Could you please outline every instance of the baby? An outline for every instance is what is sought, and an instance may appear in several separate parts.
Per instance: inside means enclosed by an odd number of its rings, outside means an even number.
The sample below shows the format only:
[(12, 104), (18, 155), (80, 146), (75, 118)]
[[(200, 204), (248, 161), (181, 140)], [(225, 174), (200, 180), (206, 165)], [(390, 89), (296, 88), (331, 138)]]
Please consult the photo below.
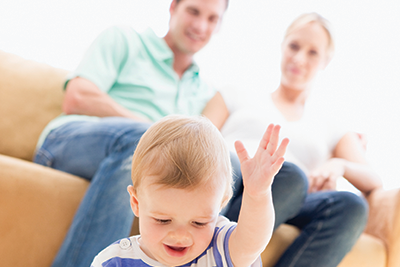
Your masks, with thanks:
[(92, 263), (92, 267), (103, 266), (229, 266), (241, 267), (250, 266), (262, 266), (259, 256), (271, 238), (274, 222), (274, 212), (271, 194), (272, 179), (282, 166), (284, 154), (289, 140), (285, 138), (278, 148), (280, 126), (270, 124), (261, 141), (257, 152), (253, 158), (249, 157), (242, 143), (237, 140), (235, 147), (241, 164), (244, 186), (243, 200), (238, 223), (231, 222), (218, 214), (232, 195), (232, 178), (229, 152), (219, 131), (209, 120), (203, 117), (168, 116), (151, 126), (141, 139), (133, 156), (132, 169), (133, 186), (128, 187), (131, 206), (135, 216), (139, 218), (140, 235), (120, 240), (112, 244), (97, 255)]

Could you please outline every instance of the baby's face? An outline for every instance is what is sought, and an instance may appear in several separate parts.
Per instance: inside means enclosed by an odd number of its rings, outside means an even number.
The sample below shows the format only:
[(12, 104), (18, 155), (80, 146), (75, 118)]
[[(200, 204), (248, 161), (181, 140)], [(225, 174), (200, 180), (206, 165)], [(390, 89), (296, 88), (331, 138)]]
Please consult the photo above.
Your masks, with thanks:
[(140, 187), (139, 191), (136, 197), (137, 203), (135, 205), (135, 197), (132, 197), (132, 207), (136, 216), (140, 216), (140, 229), (141, 237), (139, 241), (141, 249), (150, 257), (167, 266), (179, 266), (191, 261), (205, 251), (211, 242), (223, 199), (225, 188), (222, 186), (211, 188), (200, 187), (193, 190), (171, 188), (167, 188), (160, 185), (142, 183)]

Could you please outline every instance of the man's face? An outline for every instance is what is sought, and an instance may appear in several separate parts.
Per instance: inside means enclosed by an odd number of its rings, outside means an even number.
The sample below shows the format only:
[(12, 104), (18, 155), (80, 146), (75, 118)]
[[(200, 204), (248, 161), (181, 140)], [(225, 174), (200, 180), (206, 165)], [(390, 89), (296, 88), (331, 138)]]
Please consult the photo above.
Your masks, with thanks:
[(141, 249), (151, 258), (167, 266), (179, 266), (191, 261), (205, 251), (209, 245), (212, 239), (224, 196), (225, 188), (221, 186), (204, 186), (191, 190), (172, 188), (166, 188), (165, 186), (143, 182), (136, 194), (131, 186), (128, 189), (131, 195), (131, 201), (132, 209), (139, 220), (141, 236), (139, 242)]
[(173, 50), (192, 55), (197, 52), (208, 43), (212, 35), (218, 26), (221, 20), (226, 7), (226, 0), (182, 0), (178, 3), (174, 0), (172, 1), (170, 9), (170, 28), (168, 34), (170, 38), (170, 45)]

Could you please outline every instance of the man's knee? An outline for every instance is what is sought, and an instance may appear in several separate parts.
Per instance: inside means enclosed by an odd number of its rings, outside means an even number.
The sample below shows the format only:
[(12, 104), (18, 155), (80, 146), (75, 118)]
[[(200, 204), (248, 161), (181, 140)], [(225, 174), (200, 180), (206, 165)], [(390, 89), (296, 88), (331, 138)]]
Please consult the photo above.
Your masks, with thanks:
[(113, 150), (118, 152), (122, 150), (128, 149), (130, 153), (134, 154), (133, 153), (141, 137), (147, 130), (151, 125), (150, 123), (138, 122), (133, 121), (122, 118), (121, 119), (117, 118), (115, 122), (119, 124), (118, 127), (120, 130), (116, 136), (115, 142), (112, 147)]

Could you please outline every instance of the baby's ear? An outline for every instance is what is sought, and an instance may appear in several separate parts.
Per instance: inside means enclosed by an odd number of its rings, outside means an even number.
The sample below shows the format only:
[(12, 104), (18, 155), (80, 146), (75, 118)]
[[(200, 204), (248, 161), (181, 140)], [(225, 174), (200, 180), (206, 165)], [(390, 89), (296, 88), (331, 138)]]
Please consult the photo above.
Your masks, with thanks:
[(130, 200), (131, 208), (136, 217), (139, 217), (139, 207), (137, 195), (136, 191), (133, 186), (129, 185), (127, 189), (130, 196)]

